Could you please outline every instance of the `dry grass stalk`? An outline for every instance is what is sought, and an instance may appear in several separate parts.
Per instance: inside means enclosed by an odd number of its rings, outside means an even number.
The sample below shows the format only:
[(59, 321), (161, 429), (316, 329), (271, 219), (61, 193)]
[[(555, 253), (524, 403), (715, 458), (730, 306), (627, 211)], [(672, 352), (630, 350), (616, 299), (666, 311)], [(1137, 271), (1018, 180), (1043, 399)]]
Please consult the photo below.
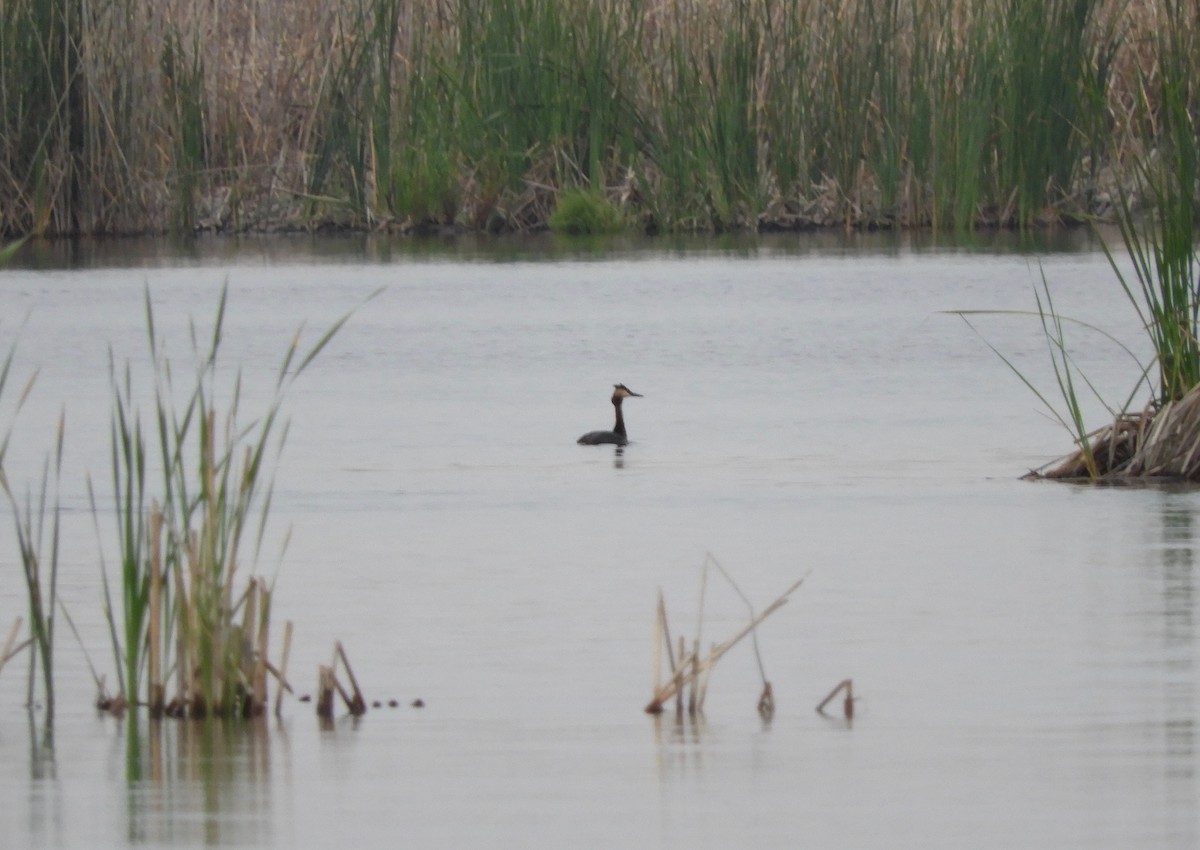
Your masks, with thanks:
[(1168, 402), (1154, 416), (1136, 454), (1129, 465), (1129, 475), (1175, 478), (1190, 480), (1200, 480), (1200, 387), (1195, 387), (1180, 400)]
[(759, 700), (757, 707), (759, 714), (768, 719), (773, 715), (775, 708), (775, 704), (772, 687), (770, 682), (764, 682), (764, 687)]
[(31, 644), (33, 639), (29, 638), (14, 647), (17, 635), (23, 622), (23, 618), (18, 616), (15, 620), (6, 639), (2, 650), (0, 650), (0, 672), (7, 662), (27, 646)]
[(825, 713), (824, 709), (839, 693), (844, 691), (843, 708), (844, 717), (848, 720), (853, 719), (854, 709), (854, 700), (852, 683), (852, 679), (845, 679), (836, 686), (817, 707), (816, 711), (824, 715)]
[(332, 667), (321, 665), (318, 669), (318, 694), (316, 702), (316, 712), (319, 717), (328, 719), (333, 717), (333, 704), (334, 694), (337, 687), (336, 679)]
[[(673, 697), (681, 700), (682, 690), (701, 676), (707, 675), (720, 658), (758, 626), (765, 619), (785, 604), (789, 596), (804, 582), (803, 578), (796, 582), (759, 614), (753, 617), (748, 624), (724, 642), (713, 646), (708, 655), (701, 659), (694, 653), (681, 658), (672, 678), (657, 688), (652, 699), (644, 709), (647, 713), (656, 714), (661, 713), (666, 702)], [(684, 655), (684, 647), (681, 638), (680, 655)], [(682, 713), (681, 701), (677, 705), (677, 713)]]
[(353, 698), (347, 698), (343, 689), (342, 695), (351, 713), (356, 716), (364, 714), (367, 709), (365, 700), (353, 672), (342, 644), (339, 640), (336, 644), (336, 660), (339, 659), (344, 667), (353, 691)]
[[(699, 671), (693, 669), (689, 684), (688, 711), (690, 716), (696, 716), (700, 709), (698, 697), (698, 684), (700, 677)], [(692, 665), (694, 669), (698, 663), (700, 649), (698, 641), (694, 641), (691, 656)]]
[(658, 594), (657, 613), (655, 623), (655, 643), (653, 688), (657, 689), (659, 683), (662, 679), (662, 658), (664, 646), (666, 651), (669, 665), (672, 675), (675, 673), (675, 662), (672, 650), (663, 594), (660, 588)]
[[(360, 716), (366, 713), (367, 705), (350, 665), (342, 643), (339, 641), (335, 643), (333, 659), (329, 666), (321, 665), (318, 671), (318, 684), (317, 715), (323, 718), (331, 718), (333, 714), (333, 699), (335, 692), (341, 696), (351, 715)], [(353, 693), (348, 692), (337, 677), (336, 670), (339, 662), (344, 668), (352, 689)]]
[(675, 686), (674, 694), (677, 718), (682, 719), (683, 715), (683, 684), (686, 680), (686, 672), (693, 664), (694, 658), (686, 654), (685, 639), (681, 635), (678, 640), (678, 649), (680, 662), (673, 679)]
[[(1153, 479), (1200, 481), (1200, 385), (1176, 401), (1169, 402), (1157, 408), (1149, 404), (1141, 413), (1121, 415), (1112, 423), (1088, 435), (1088, 444), (1095, 459), (1098, 473), (1097, 480), (1111, 483)], [(1085, 452), (1080, 449), (1046, 470), (1033, 471), (1025, 477), (1031, 478), (1092, 480), (1088, 473)]]
[(149, 679), (148, 690), (148, 708), (151, 716), (161, 716), (165, 707), (165, 691), (162, 679), (161, 658), (162, 616), (162, 540), (163, 514), (155, 502), (151, 507), (149, 526), (149, 605), (148, 646)]
[(277, 718), (281, 716), (281, 707), (284, 690), (291, 692), (292, 690), (286, 679), (286, 673), (294, 624), (290, 620), (285, 623), (281, 661), (278, 671), (273, 671), (279, 686), (277, 692), (274, 709), (274, 713)]

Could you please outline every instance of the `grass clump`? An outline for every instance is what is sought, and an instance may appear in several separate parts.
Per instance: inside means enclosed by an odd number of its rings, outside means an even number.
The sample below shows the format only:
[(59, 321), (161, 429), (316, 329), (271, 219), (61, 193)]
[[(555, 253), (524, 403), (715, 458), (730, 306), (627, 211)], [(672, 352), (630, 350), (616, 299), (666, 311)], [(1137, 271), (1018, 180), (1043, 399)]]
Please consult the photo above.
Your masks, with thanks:
[[(1079, 401), (1080, 382), (1095, 390), (1076, 370), (1065, 345), (1064, 318), (1055, 312), (1044, 281), (1045, 303), (1039, 298), (1038, 307), (1067, 416), (1058, 418), (1071, 431), (1078, 449), (1057, 463), (1032, 473), (1031, 477), (1101, 481), (1166, 478), (1200, 481), (1200, 294), (1200, 244), (1197, 240), (1197, 191), (1200, 174), (1200, 91), (1194, 83), (1194, 70), (1200, 57), (1200, 40), (1195, 38), (1195, 10), (1167, 3), (1164, 22), (1152, 45), (1158, 65), (1156, 72), (1140, 71), (1137, 81), (1136, 121), (1157, 126), (1155, 148), (1136, 158), (1131, 167), (1131, 184), (1116, 191), (1115, 216), (1133, 274), (1128, 276), (1106, 244), (1110, 264), (1154, 350), (1154, 360), (1140, 367), (1140, 376), (1124, 405), (1110, 411), (1112, 422), (1092, 432), (1085, 429)], [(1145, 383), (1152, 395), (1140, 411), (1131, 411), (1131, 404)]]
[[(306, 353), (298, 350), (298, 335), (285, 353), (276, 378), (275, 393), (265, 412), (247, 425), (240, 422), (240, 373), (222, 408), (215, 388), (228, 289), (222, 292), (207, 348), (192, 347), (197, 362), (192, 385), (179, 392), (155, 331), (153, 306), (146, 295), (147, 336), (154, 367), (154, 402), (150, 428), (144, 428), (129, 367), (119, 374), (113, 365), (112, 471), (119, 570), (116, 600), (110, 592), (105, 563), (105, 600), (120, 688), (119, 702), (148, 705), (151, 712), (197, 716), (254, 716), (265, 709), (271, 586), (254, 575), (238, 587), (262, 540), (272, 499), (271, 461), (282, 449), (288, 428), (280, 421), (280, 407), (287, 388), (309, 365), (349, 317), (334, 324)], [(172, 680), (177, 693), (168, 701), (165, 694)], [(154, 466), (161, 478), (156, 486), (149, 481)]]
[(601, 194), (583, 189), (576, 188), (564, 191), (560, 196), (548, 223), (551, 230), (571, 235), (601, 235), (618, 233), (625, 229), (625, 222), (620, 210)]

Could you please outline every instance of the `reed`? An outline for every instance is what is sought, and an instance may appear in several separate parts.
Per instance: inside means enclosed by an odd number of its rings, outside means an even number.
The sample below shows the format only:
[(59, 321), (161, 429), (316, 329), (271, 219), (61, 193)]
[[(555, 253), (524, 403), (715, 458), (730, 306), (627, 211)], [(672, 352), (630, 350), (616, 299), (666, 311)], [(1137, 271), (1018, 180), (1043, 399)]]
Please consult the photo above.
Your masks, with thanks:
[(997, 215), (1001, 222), (1011, 219), (1022, 225), (1028, 225), (1060, 196), (1069, 192), (1080, 157), (1080, 141), (1077, 130), (1087, 88), (1087, 38), (1095, 3), (1085, 0), (1048, 0), (1042, 3), (1006, 3), (998, 16), (998, 78), (996, 122), (997, 191), (1010, 193)]
[[(256, 560), (268, 519), (272, 488), (271, 466), (285, 443), (287, 429), (279, 417), (285, 392), (350, 317), (340, 319), (306, 351), (299, 350), (299, 332), (284, 355), (275, 381), (275, 392), (264, 413), (248, 424), (241, 424), (241, 376), (239, 372), (223, 405), (219, 404), (217, 371), (228, 293), (223, 289), (206, 348), (199, 348), (193, 331), (193, 385), (176, 390), (173, 370), (155, 330), (153, 307), (148, 292), (145, 301), (148, 345), (154, 368), (154, 403), (151, 428), (144, 428), (129, 367), (119, 374), (113, 369), (112, 465), (117, 545), (120, 555), (119, 606), (112, 600), (105, 564), (105, 601), (122, 695), (129, 705), (147, 704), (152, 713), (234, 716), (253, 716), (265, 710), (271, 588), (261, 578), (249, 577), (241, 594), (234, 592), (249, 562)], [(165, 691), (173, 676), (177, 684), (177, 695), (168, 702)], [(153, 465), (163, 476), (156, 486), (148, 478)]]
[(28, 604), (31, 654), (28, 687), (28, 703), (31, 707), (36, 701), (36, 682), (40, 679), (45, 716), (50, 719), (54, 716), (55, 696), (53, 669), (54, 653), (55, 613), (58, 603), (57, 589), (61, 519), (61, 503), (58, 495), (61, 479), (65, 424), (64, 417), (59, 417), (54, 452), (44, 462), (39, 488), (18, 498), (0, 466), (0, 484), (11, 511)]
[(1144, 121), (1159, 124), (1159, 146), (1154, 155), (1138, 160), (1135, 167), (1136, 187), (1148, 212), (1145, 216), (1128, 191), (1120, 193), (1116, 216), (1127, 255), (1132, 264), (1134, 280), (1130, 281), (1110, 253), (1112, 267), (1155, 348), (1159, 378), (1156, 398), (1160, 405), (1179, 400), (1200, 383), (1200, 253), (1197, 249), (1197, 181), (1200, 176), (1200, 128), (1196, 116), (1200, 107), (1200, 94), (1192, 78), (1200, 58), (1200, 44), (1195, 35), (1196, 11), (1189, 16), (1183, 5), (1171, 6), (1171, 16), (1158, 36), (1158, 56), (1164, 70), (1158, 80), (1144, 79), (1141, 86), (1147, 97), (1140, 105)]
[[(55, 698), (53, 673), (55, 612), (57, 604), (61, 503), (58, 495), (61, 478), (65, 425), (65, 417), (59, 417), (54, 452), (45, 459), (39, 488), (19, 496), (12, 486), (5, 467), (5, 460), (12, 433), (12, 425), (32, 390), (37, 378), (35, 371), (21, 388), (11, 414), (12, 418), (0, 437), (0, 487), (10, 510), (27, 598), (30, 638), (20, 646), (29, 646), (31, 654), (28, 682), (28, 705), (35, 705), (37, 683), (40, 677), (45, 715), (49, 722), (53, 717)], [(17, 348), (14, 341), (0, 364), (0, 402), (3, 402)], [(0, 668), (19, 650), (12, 647), (21, 621), (17, 620), (0, 655)]]
[(207, 129), (208, 113), (204, 62), (198, 33), (193, 33), (188, 41), (173, 27), (166, 35), (161, 57), (161, 64), (167, 113), (170, 123), (174, 159), (171, 170), (173, 176), (175, 204), (172, 220), (174, 230), (179, 233), (191, 233), (196, 227), (198, 193), (201, 175), (207, 166), (209, 133)]
[[(710, 554), (706, 559), (702, 574), (702, 588), (697, 630), (690, 653), (684, 637), (679, 635), (677, 651), (673, 649), (663, 596), (659, 591), (656, 609), (653, 697), (643, 711), (650, 714), (660, 714), (673, 697), (676, 701), (676, 712), (679, 719), (683, 718), (685, 690), (692, 689), (687, 701), (689, 717), (702, 716), (709, 677), (718, 660), (748, 635), (752, 637), (756, 659), (763, 682), (763, 690), (758, 703), (759, 714), (769, 718), (775, 707), (772, 687), (766, 677), (757, 641), (757, 626), (786, 603), (791, 594), (801, 586), (807, 576), (795, 582), (761, 612), (757, 612), (730, 576)], [(710, 566), (719, 571), (746, 605), (749, 616), (748, 623), (723, 642), (713, 645), (707, 655), (702, 655), (700, 634), (703, 626), (707, 573)], [(662, 679), (662, 657), (665, 651), (668, 660), (670, 676)]]
[[(1153, 397), (1139, 414), (1127, 414), (1128, 402), (1111, 424), (1089, 435), (1078, 450), (1044, 473), (1045, 477), (1105, 479), (1139, 477), (1200, 479), (1200, 456), (1194, 436), (1200, 389), (1200, 288), (1197, 278), (1200, 254), (1196, 237), (1196, 192), (1200, 151), (1200, 131), (1195, 118), (1200, 99), (1192, 78), (1200, 58), (1200, 45), (1195, 36), (1198, 11), (1183, 4), (1168, 3), (1153, 48), (1161, 69), (1156, 77), (1148, 74), (1140, 78), (1140, 96), (1133, 109), (1137, 122), (1156, 125), (1157, 150), (1135, 161), (1133, 190), (1120, 188), (1116, 207), (1116, 218), (1127, 255), (1134, 269), (1131, 281), (1106, 245), (1111, 265), (1155, 351), (1154, 363), (1144, 369), (1134, 392), (1157, 371)], [(1139, 204), (1133, 200), (1133, 191), (1142, 196)]]
[(173, 0), (158, 3), (10, 0), (0, 19), (0, 174), (14, 201), (0, 212), (0, 228), (11, 234), (339, 226), (411, 229), (435, 224), (506, 231), (544, 227), (558, 192), (577, 187), (608, 196), (648, 230), (822, 226), (1029, 226), (1093, 214), (1136, 179), (1136, 161), (1168, 143), (1172, 125), (1158, 119), (1175, 91), (1188, 91), (1200, 26), (1194, 10), (1172, 0), (1053, 0), (1035, 4), (988, 0), (836, 0), (728, 0), (724, 4), (554, 0), (295, 0), (294, 14), (280, 17), (265, 0), (230, 7)]
[(6, 174), (16, 181), (4, 180), (15, 192), (20, 216), (17, 229), (23, 233), (39, 233), (51, 230), (73, 230), (76, 211), (72, 205), (80, 190), (80, 159), (84, 118), (81, 98), (83, 81), (79, 74), (82, 4), (76, 0), (13, 0), (0, 15), (0, 79), (6, 80), (0, 99), (0, 117), (4, 130), (0, 143)]

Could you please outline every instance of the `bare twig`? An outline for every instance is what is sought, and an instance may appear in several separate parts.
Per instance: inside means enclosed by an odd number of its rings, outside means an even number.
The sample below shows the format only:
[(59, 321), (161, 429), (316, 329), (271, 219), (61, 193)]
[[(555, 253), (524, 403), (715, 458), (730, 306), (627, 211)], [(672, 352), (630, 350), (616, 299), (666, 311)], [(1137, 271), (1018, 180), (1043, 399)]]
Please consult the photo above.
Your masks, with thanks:
[[(752, 618), (749, 624), (744, 627), (723, 643), (716, 645), (705, 658), (689, 665), (686, 660), (681, 660), (675, 676), (656, 691), (652, 699), (645, 709), (646, 713), (660, 713), (666, 701), (679, 694), (680, 690), (696, 677), (706, 673), (727, 652), (767, 617), (783, 605), (791, 594), (806, 580), (802, 578), (790, 587), (760, 614)], [(682, 645), (679, 653), (683, 654)]]
[(365, 700), (357, 682), (343, 647), (339, 640), (336, 644), (336, 655), (340, 658), (349, 679), (353, 692), (353, 698), (348, 698), (343, 690), (342, 697), (346, 701), (351, 714), (358, 716), (365, 713), (367, 709)]
[(23, 649), (31, 644), (33, 639), (29, 638), (14, 647), (14, 643), (23, 621), (22, 617), (18, 616), (14, 622), (11, 628), (2, 650), (0, 650), (0, 670), (2, 670), (6, 663)]
[(843, 690), (845, 694), (843, 701), (843, 712), (846, 719), (848, 720), (853, 718), (854, 710), (854, 700), (852, 683), (852, 679), (845, 679), (836, 686), (816, 708), (818, 713), (825, 714), (824, 708)]
[(277, 719), (281, 714), (281, 706), (284, 689), (292, 693), (292, 689), (286, 678), (286, 672), (293, 630), (293, 624), (290, 620), (285, 623), (282, 654), (279, 670), (277, 672), (268, 662), (268, 667), (275, 676), (279, 684), (275, 703), (274, 712)]

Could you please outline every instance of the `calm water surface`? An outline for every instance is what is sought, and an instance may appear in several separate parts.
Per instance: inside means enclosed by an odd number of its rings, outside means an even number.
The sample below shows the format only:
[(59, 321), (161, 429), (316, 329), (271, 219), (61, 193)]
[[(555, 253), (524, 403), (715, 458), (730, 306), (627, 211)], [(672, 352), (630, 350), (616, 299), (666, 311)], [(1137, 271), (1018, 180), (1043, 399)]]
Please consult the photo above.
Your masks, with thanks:
[[(109, 351), (148, 387), (143, 298), (147, 289), (178, 375), (189, 369), (189, 318), (205, 337), (223, 283), (231, 290), (221, 380), (243, 375), (243, 418), (263, 410), (283, 352), (300, 324), (309, 343), (348, 309), (356, 314), (285, 399), (291, 424), (259, 571), (278, 578), (275, 615), (297, 625), (289, 669), (304, 693), (341, 639), (376, 710), (322, 730), (309, 704), (286, 700), (282, 719), (251, 727), (181, 722), (133, 727), (90, 709), (94, 688), (82, 649), (60, 622), (57, 717), (51, 738), (23, 712), (25, 665), (15, 660), (0, 677), (0, 845), (13, 847), (366, 846), (502, 847), (1193, 848), (1199, 846), (1198, 493), (1171, 489), (1099, 489), (1021, 482), (1017, 476), (1064, 453), (1070, 439), (953, 309), (1029, 310), (1044, 273), (1060, 310), (1115, 334), (1145, 357), (1135, 318), (1098, 247), (1081, 237), (963, 246), (821, 236), (746, 243), (650, 242), (585, 247), (542, 242), (420, 244), (294, 239), (167, 246), (135, 242), (29, 249), (0, 276), (0, 337), (18, 340), (17, 373), (40, 372), (34, 393), (14, 425), (8, 474), (21, 488), (36, 479), (60, 411), (66, 411), (62, 593), (97, 670), (113, 669), (100, 607), (98, 551), (114, 557), (107, 513)], [(740, 645), (716, 667), (702, 723), (650, 718), (654, 596), (661, 587), (676, 631), (695, 633), (703, 563), (711, 553), (759, 608), (803, 575), (806, 583), (757, 635), (779, 708), (769, 723), (754, 711), (761, 683), (751, 644)], [(974, 320), (986, 337), (1053, 398), (1054, 380), (1036, 319), (994, 316)], [(1079, 362), (1109, 401), (1120, 404), (1138, 371), (1125, 352), (1073, 328)], [(741, 626), (746, 607), (723, 581), (710, 574), (702, 641), (721, 640)], [(577, 447), (579, 433), (612, 425), (608, 391), (618, 381), (645, 395), (626, 402), (630, 447)], [(25, 611), (9, 522), (0, 533), (0, 627)], [(860, 699), (853, 724), (812, 710), (836, 683), (851, 676)], [(84, 485), (90, 473), (100, 495), (103, 540), (97, 543)], [(12, 420), (13, 391), (0, 402), (0, 431)], [(1104, 406), (1089, 398), (1089, 420), (1101, 425)]]

